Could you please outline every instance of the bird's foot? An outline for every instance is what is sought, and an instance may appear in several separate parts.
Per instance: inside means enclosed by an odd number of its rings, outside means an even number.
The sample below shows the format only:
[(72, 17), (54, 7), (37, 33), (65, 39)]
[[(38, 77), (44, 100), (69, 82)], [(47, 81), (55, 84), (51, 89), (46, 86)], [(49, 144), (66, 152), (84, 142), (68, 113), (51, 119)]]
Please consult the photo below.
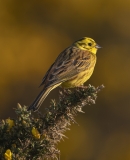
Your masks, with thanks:
[(81, 85), (76, 87), (78, 90), (78, 88), (85, 89), (87, 88), (87, 86)]

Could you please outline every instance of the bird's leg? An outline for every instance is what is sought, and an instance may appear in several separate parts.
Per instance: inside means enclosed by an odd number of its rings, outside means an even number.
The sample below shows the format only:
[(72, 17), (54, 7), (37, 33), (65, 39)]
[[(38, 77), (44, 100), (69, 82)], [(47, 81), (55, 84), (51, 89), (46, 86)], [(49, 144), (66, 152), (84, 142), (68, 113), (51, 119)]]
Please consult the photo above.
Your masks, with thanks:
[(79, 86), (77, 86), (77, 88), (86, 89), (87, 87), (88, 86), (84, 86), (83, 84)]

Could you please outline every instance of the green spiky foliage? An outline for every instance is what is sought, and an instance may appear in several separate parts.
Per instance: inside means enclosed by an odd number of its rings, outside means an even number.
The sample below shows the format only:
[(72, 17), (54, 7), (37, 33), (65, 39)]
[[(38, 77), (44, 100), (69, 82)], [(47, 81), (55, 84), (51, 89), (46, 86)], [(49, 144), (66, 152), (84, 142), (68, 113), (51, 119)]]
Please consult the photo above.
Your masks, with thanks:
[[(5, 154), (8, 149), (11, 151), (11, 158), (15, 160), (28, 160), (55, 159), (59, 159), (60, 155), (60, 151), (58, 150), (56, 146), (58, 142), (66, 136), (64, 134), (66, 130), (68, 130), (71, 123), (75, 123), (75, 117), (78, 112), (82, 112), (83, 107), (91, 104), (95, 104), (98, 92), (105, 87), (102, 85), (96, 88), (94, 86), (88, 85), (90, 86), (76, 88), (71, 90), (70, 89), (66, 89), (59, 92), (59, 101), (52, 100), (50, 106), (46, 109), (46, 113), (37, 112), (37, 115), (34, 116), (33, 112), (27, 110), (26, 106), (22, 107), (19, 103), (15, 111), (17, 118), (15, 119), (11, 119), (8, 123), (6, 120), (1, 120), (0, 125), (0, 159), (5, 159)], [(10, 123), (10, 121), (14, 124), (12, 126)]]

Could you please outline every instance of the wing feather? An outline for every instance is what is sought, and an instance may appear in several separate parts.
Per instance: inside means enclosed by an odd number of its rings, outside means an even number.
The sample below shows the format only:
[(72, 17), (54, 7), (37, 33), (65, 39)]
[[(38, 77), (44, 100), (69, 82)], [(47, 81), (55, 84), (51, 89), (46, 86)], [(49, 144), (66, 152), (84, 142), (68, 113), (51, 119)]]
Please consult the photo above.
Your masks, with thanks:
[(70, 79), (73, 79), (76, 75), (85, 70), (90, 66), (91, 58), (91, 53), (88, 51), (82, 50), (74, 46), (73, 47), (71, 46), (65, 50), (58, 56), (56, 60), (52, 65), (45, 75), (40, 86), (43, 85), (45, 85), (45, 87), (49, 87), (56, 84), (64, 82)]

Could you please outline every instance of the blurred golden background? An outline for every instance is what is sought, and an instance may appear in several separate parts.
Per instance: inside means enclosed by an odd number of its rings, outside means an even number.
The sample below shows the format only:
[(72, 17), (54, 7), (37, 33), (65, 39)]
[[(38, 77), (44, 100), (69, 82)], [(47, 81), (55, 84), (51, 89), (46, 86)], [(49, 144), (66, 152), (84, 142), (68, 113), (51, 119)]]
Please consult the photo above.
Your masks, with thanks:
[[(98, 59), (95, 70), (91, 78), (85, 85), (91, 84), (97, 86), (103, 84), (105, 85), (105, 89), (99, 93), (96, 105), (93, 105), (84, 107), (85, 114), (78, 114), (76, 119), (79, 124), (79, 126), (75, 124), (71, 126), (71, 130), (66, 133), (68, 137), (65, 141), (60, 143), (58, 146), (61, 151), (61, 160), (130, 160), (130, 61), (130, 0), (108, 0), (82, 0), (78, 1), (74, 0), (69, 1), (63, 0), (46, 0), (28, 1), (24, 0), (20, 1), (14, 0), (8, 1), (0, 0), (0, 7), (0, 74), (0, 100), (0, 119), (9, 117), (14, 118), (15, 114), (13, 108), (16, 108), (18, 102), (22, 105), (29, 105), (34, 99), (40, 91), (39, 85), (46, 71), (53, 62), (60, 52), (77, 40), (85, 36), (91, 37), (103, 48), (98, 50), (97, 57)], [(51, 98), (58, 98), (58, 89), (54, 89), (50, 94), (45, 101), (43, 106), (48, 106)], [(40, 110), (44, 110), (42, 106)]]

